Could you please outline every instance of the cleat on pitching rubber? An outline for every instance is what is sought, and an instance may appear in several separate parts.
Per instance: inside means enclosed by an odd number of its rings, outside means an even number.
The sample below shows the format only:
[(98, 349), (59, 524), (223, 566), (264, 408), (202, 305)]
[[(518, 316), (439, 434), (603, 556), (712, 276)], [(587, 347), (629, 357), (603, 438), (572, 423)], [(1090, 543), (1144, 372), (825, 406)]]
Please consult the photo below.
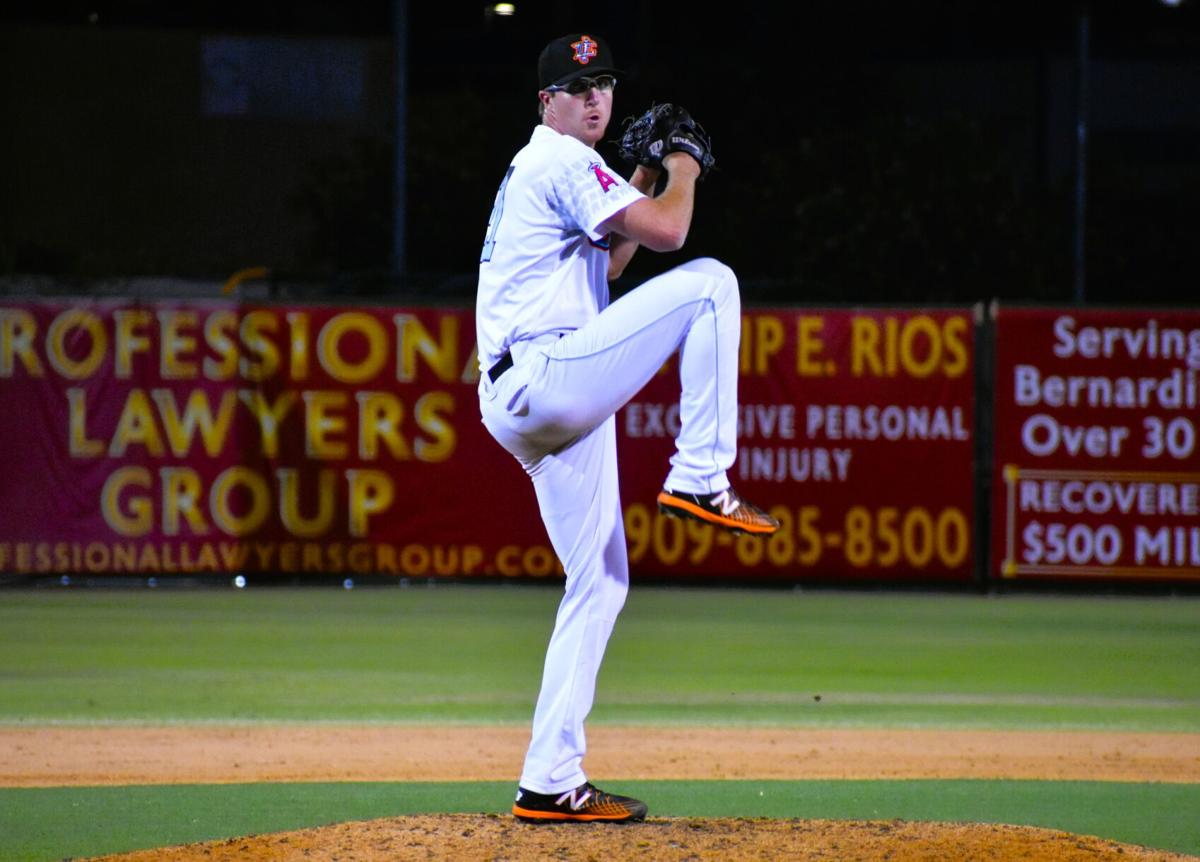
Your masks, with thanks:
[(644, 820), (649, 809), (645, 803), (632, 798), (607, 793), (586, 782), (577, 788), (562, 793), (540, 794), (520, 787), (512, 809), (513, 816), (523, 821), (534, 823), (569, 822), (630, 822)]

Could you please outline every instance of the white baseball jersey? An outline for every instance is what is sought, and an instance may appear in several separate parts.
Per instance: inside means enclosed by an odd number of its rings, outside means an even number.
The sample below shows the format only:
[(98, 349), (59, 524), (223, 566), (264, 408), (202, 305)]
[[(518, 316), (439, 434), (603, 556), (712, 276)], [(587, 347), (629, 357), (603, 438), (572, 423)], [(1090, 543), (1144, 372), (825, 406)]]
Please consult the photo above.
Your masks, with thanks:
[(597, 152), (576, 139), (541, 124), (535, 128), (529, 143), (516, 154), (498, 191), (481, 255), (476, 317), (481, 370), (486, 371), (514, 343), (552, 330), (577, 329), (608, 305), (608, 237), (596, 232), (605, 220), (644, 196), (608, 167)]
[[(520, 462), (532, 480), (548, 538), (565, 571), (565, 590), (550, 641), (520, 786), (537, 794), (562, 794), (587, 781), (582, 763), (586, 748), (584, 722), (592, 706), (596, 678), (612, 628), (627, 595), (629, 574), (618, 477), (615, 415), (677, 351), (680, 357), (680, 428), (666, 486), (685, 494), (718, 493), (729, 486), (727, 471), (736, 453), (737, 385), (740, 327), (740, 302), (736, 277), (730, 268), (712, 259), (693, 260), (647, 282), (608, 305), (608, 240), (598, 229), (613, 215), (644, 196), (609, 170), (597, 152), (575, 139), (540, 125), (512, 162), (496, 197), (481, 257), (477, 307), (481, 420), (495, 439)], [(487, 372), (510, 347), (513, 363), (493, 382)]]

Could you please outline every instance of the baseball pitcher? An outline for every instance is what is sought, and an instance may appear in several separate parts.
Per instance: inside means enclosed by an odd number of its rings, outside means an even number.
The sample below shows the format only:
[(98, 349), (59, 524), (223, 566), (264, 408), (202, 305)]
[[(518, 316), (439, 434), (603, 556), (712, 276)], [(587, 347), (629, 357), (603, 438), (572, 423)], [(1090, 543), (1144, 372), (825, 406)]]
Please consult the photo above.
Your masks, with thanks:
[[(637, 164), (627, 182), (594, 150), (609, 125), (618, 76), (607, 42), (580, 32), (553, 40), (538, 59), (540, 124), (512, 160), (499, 187), (482, 248), (477, 303), (481, 415), (486, 428), (531, 476), (544, 525), (566, 572), (565, 592), (547, 651), (543, 679), (513, 813), (527, 822), (643, 820), (648, 807), (638, 800), (602, 792), (589, 783), (581, 764), (586, 750), (584, 723), (592, 705), (596, 676), (628, 586), (628, 564), (618, 483), (614, 414), (644, 386), (672, 354), (680, 354), (681, 429), (657, 505), (668, 515), (697, 519), (730, 531), (769, 536), (779, 523), (733, 491), (726, 473), (735, 459), (740, 306), (737, 280), (730, 268), (713, 259), (696, 259), (648, 281), (610, 305), (608, 282), (618, 277), (640, 245), (659, 252), (680, 249), (686, 240), (693, 212), (695, 184), (714, 165), (709, 138), (684, 110), (659, 104), (629, 126), (621, 142), (621, 154)], [(653, 192), (663, 171), (668, 181), (656, 197)]]

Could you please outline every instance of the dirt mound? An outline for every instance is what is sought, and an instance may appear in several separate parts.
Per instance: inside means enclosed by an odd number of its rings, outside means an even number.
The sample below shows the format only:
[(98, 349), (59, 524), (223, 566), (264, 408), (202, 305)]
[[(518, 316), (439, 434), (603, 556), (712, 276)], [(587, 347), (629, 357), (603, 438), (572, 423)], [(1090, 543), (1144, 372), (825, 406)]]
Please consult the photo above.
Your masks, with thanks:
[(441, 815), (390, 818), (103, 857), (104, 862), (237, 862), (292, 859), (367, 862), (382, 860), (554, 860), (653, 860), (657, 862), (692, 860), (888, 860), (892, 862), (979, 860), (1053, 860), (1057, 862), (1162, 862), (1200, 859), (1048, 829), (988, 824), (870, 821), (660, 818), (633, 825), (590, 824), (526, 825), (504, 815)]

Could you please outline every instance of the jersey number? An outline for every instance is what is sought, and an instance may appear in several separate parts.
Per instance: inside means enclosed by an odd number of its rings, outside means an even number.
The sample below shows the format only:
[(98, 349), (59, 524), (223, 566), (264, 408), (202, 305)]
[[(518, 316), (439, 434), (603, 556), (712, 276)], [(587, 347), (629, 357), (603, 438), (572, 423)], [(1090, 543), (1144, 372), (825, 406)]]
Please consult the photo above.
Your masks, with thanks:
[(487, 234), (481, 252), (480, 259), (481, 263), (490, 261), (495, 245), (495, 236), (498, 230), (503, 214), (506, 188), (514, 170), (514, 166), (510, 165), (498, 190), (493, 209), (489, 218)]

